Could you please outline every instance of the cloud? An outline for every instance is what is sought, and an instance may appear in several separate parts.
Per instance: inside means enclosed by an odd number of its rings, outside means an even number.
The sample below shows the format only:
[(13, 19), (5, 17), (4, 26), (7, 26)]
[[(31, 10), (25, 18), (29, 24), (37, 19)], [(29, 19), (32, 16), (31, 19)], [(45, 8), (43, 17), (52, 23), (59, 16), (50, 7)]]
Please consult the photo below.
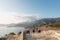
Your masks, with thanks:
[(4, 24), (17, 23), (24, 22), (34, 20), (36, 19), (36, 16), (38, 18), (37, 14), (29, 14), (23, 13), (11, 12), (0, 12), (0, 24)]

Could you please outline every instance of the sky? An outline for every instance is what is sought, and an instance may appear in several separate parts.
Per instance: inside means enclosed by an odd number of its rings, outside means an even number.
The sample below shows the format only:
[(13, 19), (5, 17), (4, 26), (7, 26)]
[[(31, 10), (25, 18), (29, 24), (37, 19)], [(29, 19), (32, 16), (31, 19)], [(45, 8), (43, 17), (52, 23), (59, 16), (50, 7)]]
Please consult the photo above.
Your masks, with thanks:
[(33, 20), (34, 17), (34, 19), (37, 18), (35, 19), (42, 18), (49, 18), (56, 17), (60, 17), (60, 0), (0, 0), (0, 24), (5, 24), (14, 23), (23, 22), (31, 20)]

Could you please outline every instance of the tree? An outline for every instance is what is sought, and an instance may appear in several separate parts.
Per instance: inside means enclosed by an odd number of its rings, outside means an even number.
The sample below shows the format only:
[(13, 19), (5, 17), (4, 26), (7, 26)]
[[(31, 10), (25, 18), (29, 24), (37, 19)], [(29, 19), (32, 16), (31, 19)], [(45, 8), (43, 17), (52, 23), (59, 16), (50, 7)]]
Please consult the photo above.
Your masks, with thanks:
[(10, 32), (8, 35), (16, 35), (14, 32)]

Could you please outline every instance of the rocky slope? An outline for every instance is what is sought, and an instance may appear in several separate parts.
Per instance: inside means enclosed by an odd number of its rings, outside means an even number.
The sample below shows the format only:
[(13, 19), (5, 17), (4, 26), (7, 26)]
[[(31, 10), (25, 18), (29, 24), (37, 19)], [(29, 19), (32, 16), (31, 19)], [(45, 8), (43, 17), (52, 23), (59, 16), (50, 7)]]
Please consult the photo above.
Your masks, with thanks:
[(47, 31), (43, 31), (40, 33), (32, 33), (31, 35), (33, 39), (38, 40), (60, 40), (60, 32), (59, 34), (60, 31), (58, 32), (59, 31), (49, 30)]

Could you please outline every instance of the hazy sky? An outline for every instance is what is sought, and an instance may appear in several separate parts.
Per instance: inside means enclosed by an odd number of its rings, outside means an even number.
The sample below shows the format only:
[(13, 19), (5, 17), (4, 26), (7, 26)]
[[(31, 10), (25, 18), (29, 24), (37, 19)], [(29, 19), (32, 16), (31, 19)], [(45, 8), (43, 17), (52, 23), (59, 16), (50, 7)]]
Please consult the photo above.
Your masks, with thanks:
[[(45, 18), (52, 17), (60, 17), (60, 0), (0, 0), (0, 23), (2, 24), (15, 23), (21, 22), (29, 20), (29, 18), (30, 16), (35, 17)], [(25, 19), (25, 17), (26, 17), (26, 18)], [(30, 17), (30, 19), (31, 19), (31, 18)]]

